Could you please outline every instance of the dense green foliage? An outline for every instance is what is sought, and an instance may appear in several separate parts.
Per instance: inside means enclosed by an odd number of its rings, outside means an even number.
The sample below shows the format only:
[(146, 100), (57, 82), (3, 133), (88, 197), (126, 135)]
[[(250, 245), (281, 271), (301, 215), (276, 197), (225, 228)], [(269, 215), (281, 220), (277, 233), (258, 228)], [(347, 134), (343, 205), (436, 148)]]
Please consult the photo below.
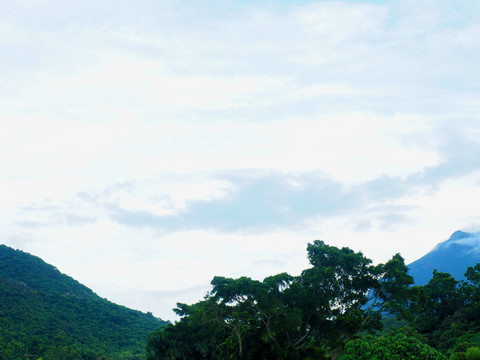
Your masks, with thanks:
[(237, 279), (215, 277), (212, 281), (212, 289), (204, 300), (192, 305), (178, 304), (176, 311), (181, 317), (181, 321), (149, 334), (147, 348), (149, 359), (289, 359), (335, 359), (342, 353), (344, 344), (362, 331), (370, 331), (380, 328), (382, 313), (386, 311), (392, 314), (402, 314), (407, 304), (408, 288), (413, 282), (401, 257), (396, 254), (388, 263), (375, 266), (366, 257), (347, 248), (339, 249), (317, 241), (308, 245), (307, 252), (312, 267), (303, 271), (298, 277), (282, 273), (259, 281), (244, 277)]
[(480, 346), (480, 264), (468, 268), (465, 274), (466, 281), (457, 281), (450, 274), (434, 271), (433, 276), (427, 285), (411, 288), (411, 315), (412, 327), (427, 338), (429, 344), (436, 349), (457, 359), (465, 359), (467, 353), (469, 358), (474, 358), (475, 347)]
[(152, 316), (117, 305), (99, 297), (89, 289), (36, 257), (0, 244), (0, 360), (9, 359), (57, 359), (61, 360), (110, 358), (119, 359), (143, 359), (146, 334), (165, 323)]
[(409, 337), (399, 332), (394, 335), (384, 336), (378, 338), (371, 335), (351, 341), (346, 344), (344, 355), (339, 360), (405, 360), (410, 359), (433, 360), (446, 360), (446, 356), (414, 337)]

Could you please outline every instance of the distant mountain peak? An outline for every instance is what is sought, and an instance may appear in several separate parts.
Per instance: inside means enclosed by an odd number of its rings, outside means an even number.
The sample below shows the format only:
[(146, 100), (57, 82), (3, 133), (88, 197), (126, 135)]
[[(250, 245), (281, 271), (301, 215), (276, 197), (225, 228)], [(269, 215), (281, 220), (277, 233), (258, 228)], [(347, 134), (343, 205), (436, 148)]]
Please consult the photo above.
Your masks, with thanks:
[(465, 238), (472, 237), (473, 235), (473, 234), (461, 231), (462, 230), (458, 230), (454, 232), (447, 241), (453, 240), (457, 240)]
[(480, 232), (470, 233), (465, 232), (458, 230), (451, 235), (449, 239), (439, 244), (435, 247), (433, 251), (438, 251), (440, 248), (445, 247), (447, 248), (453, 245), (463, 247), (465, 252), (480, 254)]
[(473, 266), (480, 262), (480, 232), (470, 233), (458, 230), (453, 233), (448, 240), (442, 242), (435, 246), (435, 248), (419, 259), (408, 265), (411, 274), (414, 278), (416, 285), (422, 285), (427, 284), (432, 275), (433, 270), (448, 273), (458, 280), (462, 280), (466, 271), (468, 266)]

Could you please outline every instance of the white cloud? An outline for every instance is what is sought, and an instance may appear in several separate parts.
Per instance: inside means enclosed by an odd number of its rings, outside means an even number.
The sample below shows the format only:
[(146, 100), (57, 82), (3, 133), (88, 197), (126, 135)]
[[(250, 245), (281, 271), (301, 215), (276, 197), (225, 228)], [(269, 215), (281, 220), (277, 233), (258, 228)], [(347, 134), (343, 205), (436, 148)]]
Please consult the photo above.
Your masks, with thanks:
[[(306, 266), (305, 245), (318, 237), (337, 246), (350, 246), (381, 262), (399, 250), (411, 262), (460, 227), (476, 228), (480, 222), (475, 207), (478, 184), (478, 121), (479, 5), (446, 1), (370, 3), (366, 2), (253, 2), (205, 3), (176, 1), (102, 2), (86, 1), (73, 4), (53, 1), (12, 1), (0, 15), (0, 112), (1, 218), (0, 235), (5, 242), (36, 254), (103, 294), (119, 292), (118, 298), (140, 306), (132, 291), (146, 291), (156, 299), (162, 294), (180, 292), (191, 301), (214, 275), (262, 277), (279, 271), (297, 272)], [(151, 226), (153, 222), (168, 216), (190, 226)], [(129, 224), (143, 220), (143, 226), (127, 227), (128, 221), (112, 221), (114, 211), (131, 216)], [(263, 215), (261, 219), (247, 218), (249, 209)], [(330, 208), (315, 205), (320, 196)], [(227, 209), (234, 219), (223, 223)], [(167, 295), (169, 308), (174, 306), (173, 298)], [(312, 181), (312, 174), (323, 175)]]

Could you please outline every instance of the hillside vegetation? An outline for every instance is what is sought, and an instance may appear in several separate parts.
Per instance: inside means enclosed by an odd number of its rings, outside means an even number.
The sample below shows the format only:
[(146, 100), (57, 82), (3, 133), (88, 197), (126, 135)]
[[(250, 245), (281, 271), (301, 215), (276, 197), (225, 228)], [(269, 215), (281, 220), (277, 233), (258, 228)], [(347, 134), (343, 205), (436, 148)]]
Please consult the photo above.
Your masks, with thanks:
[(24, 252), (0, 245), (0, 360), (13, 359), (35, 359), (39, 358), (64, 360), (75, 359), (143, 359), (145, 352), (145, 341), (147, 334), (166, 323), (149, 315), (120, 306), (100, 297), (83, 285), (49, 265), (39, 258)]

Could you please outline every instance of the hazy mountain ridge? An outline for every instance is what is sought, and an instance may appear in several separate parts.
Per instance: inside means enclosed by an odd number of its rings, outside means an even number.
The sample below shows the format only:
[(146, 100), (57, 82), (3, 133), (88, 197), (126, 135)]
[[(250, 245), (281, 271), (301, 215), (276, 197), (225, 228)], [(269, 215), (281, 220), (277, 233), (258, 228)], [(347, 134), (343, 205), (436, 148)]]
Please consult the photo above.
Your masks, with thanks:
[(95, 359), (102, 355), (109, 358), (140, 359), (144, 357), (145, 340), (148, 333), (166, 323), (149, 315), (113, 303), (96, 295), (93, 291), (37, 257), (19, 250), (15, 250), (4, 245), (0, 246), (0, 359), (13, 358), (19, 353), (64, 360), (73, 359)]
[(434, 268), (440, 272), (445, 272), (451, 274), (456, 280), (463, 280), (465, 272), (469, 266), (473, 266), (480, 262), (480, 232), (472, 233), (463, 232), (459, 230), (453, 233), (449, 239), (436, 245), (434, 249), (419, 259), (408, 265), (410, 274), (413, 276), (417, 285), (424, 285), (431, 279)]

